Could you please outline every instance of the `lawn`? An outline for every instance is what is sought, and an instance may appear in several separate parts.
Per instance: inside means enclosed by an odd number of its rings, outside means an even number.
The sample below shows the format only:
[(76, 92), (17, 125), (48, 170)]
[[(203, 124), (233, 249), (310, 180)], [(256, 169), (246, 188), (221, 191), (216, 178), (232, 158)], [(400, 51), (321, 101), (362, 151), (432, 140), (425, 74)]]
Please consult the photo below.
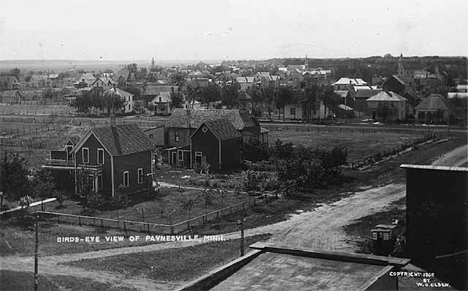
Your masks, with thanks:
[[(136, 289), (130, 289), (123, 287), (116, 287), (101, 283), (88, 279), (65, 276), (39, 275), (38, 286), (38, 290), (47, 290), (51, 291), (68, 290), (75, 290), (77, 291), (86, 290), (132, 291)], [(4, 270), (0, 270), (0, 290), (5, 291), (27, 291), (34, 290), (34, 277), (33, 273), (27, 272), (21, 272)]]
[[(40, 256), (58, 255), (65, 254), (86, 252), (107, 249), (155, 244), (155, 242), (146, 242), (144, 241), (132, 242), (127, 238), (131, 235), (141, 235), (140, 233), (136, 234), (130, 232), (126, 234), (122, 232), (109, 230), (106, 231), (99, 228), (89, 227), (83, 227), (68, 225), (58, 225), (54, 223), (44, 221), (40, 221), (39, 226), (39, 252)], [(16, 255), (25, 256), (33, 256), (34, 252), (35, 234), (33, 226), (25, 227), (18, 226), (14, 221), (2, 221), (0, 232), (0, 256)], [(69, 243), (57, 242), (57, 238), (66, 237), (75, 237), (84, 238), (87, 236), (99, 236), (101, 239), (99, 243), (95, 242), (87, 242)], [(115, 236), (126, 236), (122, 242), (106, 242), (104, 236)]]
[(315, 128), (310, 131), (297, 131), (289, 130), (279, 131), (271, 130), (269, 133), (269, 142), (272, 146), (276, 140), (280, 140), (285, 143), (290, 142), (296, 145), (300, 145), (312, 147), (319, 147), (330, 148), (336, 146), (346, 146), (348, 149), (348, 160), (358, 160), (385, 150), (389, 150), (398, 145), (410, 142), (420, 136), (416, 134), (404, 133), (374, 132), (376, 133), (364, 132), (317, 131)]
[[(236, 239), (222, 242), (205, 243), (180, 249), (173, 249), (150, 252), (130, 254), (97, 259), (90, 259), (73, 262), (66, 264), (71, 266), (80, 267), (89, 270), (94, 270), (114, 272), (124, 274), (129, 277), (141, 276), (160, 281), (176, 281), (174, 282), (187, 281), (196, 278), (239, 257), (240, 253), (240, 239)], [(245, 254), (250, 250), (248, 246), (259, 241), (266, 241), (271, 235), (259, 235), (246, 238), (244, 245)]]
[[(145, 194), (138, 196), (131, 196), (129, 206), (122, 209), (109, 211), (89, 210), (83, 210), (82, 206), (77, 202), (69, 200), (65, 201), (63, 208), (57, 208), (59, 202), (51, 202), (46, 205), (46, 211), (57, 212), (69, 214), (81, 215), (141, 222), (148, 222), (158, 224), (174, 224), (224, 208), (244, 202), (247, 209), (249, 202), (252, 204), (254, 198), (244, 193), (236, 197), (231, 193), (222, 199), (219, 195), (215, 194), (213, 204), (206, 206), (204, 198), (199, 197), (204, 190), (183, 190), (183, 192), (179, 192), (178, 188), (162, 188), (160, 193), (154, 200), (149, 200)], [(182, 207), (183, 201), (196, 200), (190, 212)], [(220, 216), (230, 213), (230, 209), (226, 209), (219, 214)], [(237, 206), (237, 210), (240, 210), (242, 206)], [(201, 223), (201, 219), (196, 223)], [(234, 207), (231, 211), (235, 212)], [(193, 222), (192, 226), (197, 224)], [(212, 193), (219, 193), (215, 191)]]
[(3, 115), (11, 114), (12, 115), (47, 115), (51, 114), (60, 115), (72, 115), (76, 113), (75, 108), (64, 105), (58, 105), (36, 104), (12, 104), (10, 105), (0, 105), (0, 113)]

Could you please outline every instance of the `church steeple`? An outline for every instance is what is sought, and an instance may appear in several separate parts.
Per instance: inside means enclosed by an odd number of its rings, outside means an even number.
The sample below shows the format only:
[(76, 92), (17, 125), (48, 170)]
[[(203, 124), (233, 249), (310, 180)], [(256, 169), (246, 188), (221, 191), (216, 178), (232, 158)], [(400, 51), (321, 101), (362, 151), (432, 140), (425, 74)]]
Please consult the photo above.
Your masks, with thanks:
[(306, 53), (304, 65), (307, 70), (309, 67), (308, 58)]
[(401, 52), (399, 59), (398, 64), (397, 74), (399, 78), (400, 77), (401, 78), (405, 76), (405, 70), (402, 64), (403, 58), (403, 56)]

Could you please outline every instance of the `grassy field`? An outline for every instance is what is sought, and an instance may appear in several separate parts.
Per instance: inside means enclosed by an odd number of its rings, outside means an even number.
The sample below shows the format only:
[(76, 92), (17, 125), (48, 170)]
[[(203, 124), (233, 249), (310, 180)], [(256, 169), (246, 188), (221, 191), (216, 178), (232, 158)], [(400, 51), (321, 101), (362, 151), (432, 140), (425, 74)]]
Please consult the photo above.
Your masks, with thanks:
[(348, 147), (348, 160), (356, 160), (378, 153), (378, 152), (391, 149), (396, 146), (413, 140), (419, 136), (415, 134), (403, 133), (375, 132), (377, 133), (361, 132), (344, 132), (334, 131), (330, 132), (326, 131), (310, 131), (312, 132), (287, 130), (283, 131), (269, 131), (269, 141), (271, 146), (278, 139), (285, 143), (290, 142), (296, 145), (300, 145), (314, 147), (320, 147), (329, 148), (342, 145)]
[(37, 104), (31, 105), (33, 104), (12, 104), (10, 105), (0, 105), (0, 114), (5, 115), (48, 115), (52, 114), (57, 115), (72, 115), (76, 113), (76, 109), (65, 105), (55, 105)]
[[(131, 235), (141, 235), (140, 233), (136, 234), (130, 232), (126, 234), (122, 232), (109, 230), (105, 231), (99, 228), (89, 227), (83, 227), (59, 224), (41, 221), (39, 224), (39, 252), (41, 256), (56, 255), (86, 252), (107, 249), (153, 244), (156, 242), (147, 242), (143, 241), (131, 242), (127, 239)], [(32, 256), (34, 252), (35, 233), (32, 225), (26, 228), (18, 226), (17, 224), (3, 221), (0, 231), (0, 256), (16, 255), (25, 256)], [(57, 242), (57, 238), (64, 237), (75, 237), (84, 238), (87, 236), (100, 236), (102, 240), (98, 243), (94, 242), (87, 242), (69, 243)], [(113, 235), (126, 237), (122, 242), (106, 242), (104, 236), (114, 236)]]
[[(64, 208), (57, 209), (58, 203), (54, 202), (47, 204), (46, 211), (58, 212), (62, 213), (80, 215), (91, 215), (96, 217), (100, 217), (114, 219), (123, 219), (131, 221), (150, 222), (152, 223), (163, 224), (177, 223), (192, 218), (223, 208), (240, 203), (244, 201), (247, 209), (249, 198), (251, 202), (254, 197), (250, 197), (245, 193), (236, 198), (234, 195), (228, 195), (223, 199), (219, 196), (216, 197), (212, 205), (205, 206), (205, 201), (201, 198), (197, 199), (191, 211), (190, 216), (188, 211), (182, 208), (182, 202), (195, 199), (202, 193), (202, 190), (184, 190), (184, 192), (180, 192), (175, 188), (162, 188), (161, 195), (153, 200), (147, 200), (146, 196), (140, 197), (130, 197), (130, 203), (128, 207), (119, 210), (105, 211), (94, 210), (90, 213), (87, 209), (85, 212), (79, 203), (69, 200), (64, 203)], [(229, 214), (229, 208), (220, 214)], [(170, 217), (168, 213), (172, 213)]]
[[(101, 283), (88, 279), (64, 276), (39, 275), (38, 290), (47, 290), (51, 291), (70, 290), (76, 291), (87, 290), (126, 291), (136, 290), (123, 287), (116, 287)], [(34, 290), (34, 277), (33, 273), (27, 272), (18, 272), (14, 271), (0, 270), (0, 281), (1, 283), (0, 290), (5, 291), (27, 291)]]
[[(129, 277), (141, 276), (160, 281), (173, 281), (178, 282), (191, 280), (204, 274), (231, 261), (240, 255), (240, 239), (230, 240), (229, 241), (206, 243), (181, 249), (174, 249), (127, 255), (121, 255), (107, 258), (82, 260), (74, 262), (68, 263), (68, 265), (79, 267), (90, 270), (97, 270), (114, 272), (124, 274)], [(271, 236), (267, 235), (259, 235), (246, 238), (244, 246), (245, 253), (250, 250), (248, 246), (256, 242), (266, 240)]]

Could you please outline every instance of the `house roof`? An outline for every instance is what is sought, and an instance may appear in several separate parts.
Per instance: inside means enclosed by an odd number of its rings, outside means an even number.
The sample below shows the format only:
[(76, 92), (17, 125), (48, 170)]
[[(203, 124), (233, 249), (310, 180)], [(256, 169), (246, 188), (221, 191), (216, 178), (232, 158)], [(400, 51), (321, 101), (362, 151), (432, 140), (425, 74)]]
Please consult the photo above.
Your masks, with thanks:
[(350, 85), (348, 84), (355, 85), (367, 85), (367, 83), (363, 80), (359, 78), (351, 78), (343, 77), (339, 79), (339, 80), (332, 84), (333, 85)]
[(168, 122), (166, 123), (166, 127), (171, 128), (198, 128), (203, 122), (220, 119), (226, 119), (230, 121), (237, 130), (241, 130), (245, 128), (245, 123), (237, 109), (205, 109), (201, 110), (191, 109), (175, 108), (172, 113), (170, 117)]
[(381, 101), (394, 102), (407, 101), (407, 99), (406, 98), (399, 95), (398, 94), (391, 91), (383, 91), (367, 99), (367, 101)]
[(143, 94), (144, 95), (157, 95), (162, 92), (171, 92), (172, 90), (173, 87), (175, 91), (176, 89), (177, 91), (177, 86), (163, 86), (151, 85), (147, 85)]
[[(161, 92), (153, 98), (151, 102), (152, 103), (167, 103), (171, 102), (171, 98), (170, 96), (171, 92)], [(161, 101), (160, 99), (161, 97)]]
[(135, 124), (125, 124), (123, 125), (118, 125), (114, 127), (110, 126), (102, 127), (96, 127), (92, 128), (83, 136), (74, 149), (75, 153), (84, 144), (89, 137), (93, 134), (107, 151), (112, 156), (121, 156), (140, 152), (149, 151), (154, 148), (142, 130)]
[[(405, 85), (405, 82), (402, 80), (396, 75), (392, 75), (392, 76), (389, 80), (392, 78), (393, 78), (403, 85)], [(387, 79), (386, 83), (388, 81)]]
[(258, 72), (256, 73), (262, 77), (270, 77), (270, 72)]
[(442, 96), (438, 94), (432, 94), (428, 96), (429, 97), (423, 99), (420, 104), (418, 104), (415, 108), (415, 110), (422, 111), (431, 111), (444, 110), (442, 111), (448, 110), (452, 111), (454, 110), (454, 106), (446, 99)]
[[(134, 95), (130, 93), (125, 91), (118, 88), (116, 88), (117, 94), (118, 95), (126, 99), (127, 101), (127, 97), (131, 97), (134, 96)], [(114, 88), (110, 88), (112, 89), (109, 89), (109, 91), (114, 92)]]
[(334, 92), (339, 95), (343, 98), (345, 98), (349, 93), (349, 91), (347, 90), (338, 90)]
[(233, 126), (231, 122), (226, 119), (216, 119), (218, 120), (207, 121), (202, 123), (198, 129), (192, 135), (192, 136), (199, 130), (205, 126), (212, 132), (219, 141), (223, 141), (233, 139), (241, 138), (242, 136), (238, 130)]
[(366, 99), (376, 95), (377, 94), (383, 91), (379, 89), (359, 89), (361, 90), (357, 90), (355, 94), (355, 99)]

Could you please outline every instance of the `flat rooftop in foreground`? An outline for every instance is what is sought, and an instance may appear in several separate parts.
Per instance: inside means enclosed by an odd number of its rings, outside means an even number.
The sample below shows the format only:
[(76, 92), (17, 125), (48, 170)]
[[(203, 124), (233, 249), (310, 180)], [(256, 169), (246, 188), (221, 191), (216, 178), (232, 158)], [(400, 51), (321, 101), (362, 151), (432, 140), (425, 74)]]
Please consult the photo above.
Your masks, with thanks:
[(396, 277), (388, 276), (391, 271), (398, 270), (408, 264), (409, 259), (402, 259), (359, 254), (338, 252), (316, 252), (312, 250), (282, 247), (266, 243), (257, 243), (251, 246), (254, 251), (190, 283), (178, 290), (225, 290), (229, 291), (248, 290), (258, 291), (262, 290), (293, 290), (298, 291), (315, 290), (398, 290), (398, 281)]
[(271, 253), (267, 252), (260, 255), (252, 263), (247, 265), (210, 290), (279, 290), (359, 290), (364, 283), (387, 268), (386, 266), (347, 262), (325, 259), (296, 256), (287, 254)]

